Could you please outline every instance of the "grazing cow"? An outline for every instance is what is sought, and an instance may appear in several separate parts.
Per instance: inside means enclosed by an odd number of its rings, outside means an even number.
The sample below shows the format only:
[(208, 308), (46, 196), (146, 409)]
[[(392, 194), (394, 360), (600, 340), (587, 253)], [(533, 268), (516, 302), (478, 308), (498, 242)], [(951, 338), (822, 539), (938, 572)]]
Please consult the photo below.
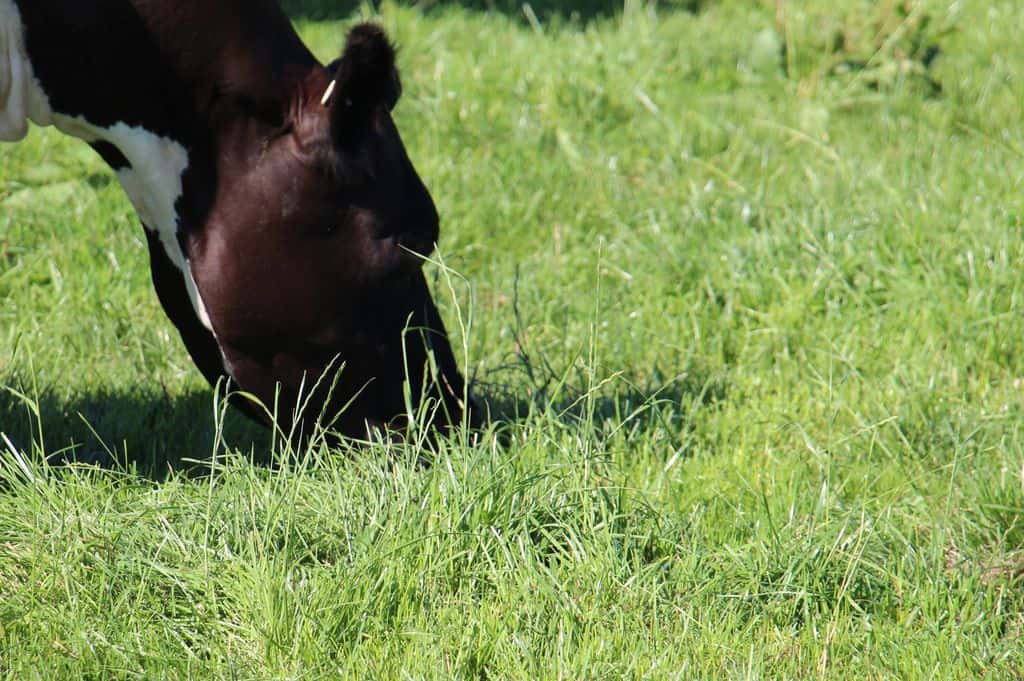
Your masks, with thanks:
[[(372, 428), (407, 426), (403, 381), (434, 417), (430, 424), (444, 429), (462, 419), (464, 384), (420, 265), (438, 238), (438, 217), (433, 200), (412, 166), (390, 114), (401, 92), (393, 49), (381, 28), (363, 23), (350, 30), (342, 56), (325, 67), (307, 50), (274, 0), (0, 0), (0, 140), (17, 141), (25, 136), (29, 122), (53, 126), (90, 144), (113, 170), (144, 225), (156, 293), (200, 371), (212, 384), (223, 376), (267, 405), (277, 405), (283, 425), (308, 427), (311, 418), (326, 417), (341, 434), (363, 438)], [(297, 403), (307, 403), (301, 424), (292, 423), (289, 415)], [(240, 406), (259, 420), (262, 413), (242, 399)], [(339, 365), (341, 374), (325, 375)]]

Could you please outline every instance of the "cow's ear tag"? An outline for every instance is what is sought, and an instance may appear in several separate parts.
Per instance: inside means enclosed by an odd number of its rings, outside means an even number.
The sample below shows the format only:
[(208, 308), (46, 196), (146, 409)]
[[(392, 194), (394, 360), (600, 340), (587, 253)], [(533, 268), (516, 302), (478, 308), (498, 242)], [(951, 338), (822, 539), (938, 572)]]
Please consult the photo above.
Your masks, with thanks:
[[(333, 79), (329, 84), (320, 100), (321, 106), (325, 107), (329, 106), (337, 85), (337, 79)], [(353, 102), (351, 98), (346, 97), (344, 100), (344, 106), (347, 108), (352, 108)]]
[(337, 79), (332, 79), (325, 91), (321, 99), (321, 106), (327, 107), (334, 92), (337, 84)]

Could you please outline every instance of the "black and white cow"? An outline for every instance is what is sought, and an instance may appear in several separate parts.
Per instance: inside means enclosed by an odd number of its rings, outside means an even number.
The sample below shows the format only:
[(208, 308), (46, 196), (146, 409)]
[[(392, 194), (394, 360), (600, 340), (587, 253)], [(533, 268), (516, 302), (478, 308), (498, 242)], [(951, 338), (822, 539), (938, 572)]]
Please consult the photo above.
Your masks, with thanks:
[[(0, 0), (0, 140), (17, 141), (25, 136), (29, 122), (54, 127), (91, 145), (114, 171), (146, 229), (155, 291), (201, 372), (212, 383), (223, 377), (277, 410), (286, 427), (295, 402), (309, 400), (304, 419), (325, 416), (341, 434), (360, 437), (376, 426), (407, 426), (403, 382), (408, 379), (411, 396), (426, 395), (435, 407), (432, 425), (444, 428), (462, 419), (464, 384), (420, 266), (439, 235), (435, 205), (409, 160), (390, 113), (401, 93), (392, 47), (381, 28), (365, 23), (351, 29), (342, 57), (325, 67), (307, 50), (274, 0)], [(331, 366), (344, 365), (328, 398), (329, 376), (310, 400), (309, 389)]]

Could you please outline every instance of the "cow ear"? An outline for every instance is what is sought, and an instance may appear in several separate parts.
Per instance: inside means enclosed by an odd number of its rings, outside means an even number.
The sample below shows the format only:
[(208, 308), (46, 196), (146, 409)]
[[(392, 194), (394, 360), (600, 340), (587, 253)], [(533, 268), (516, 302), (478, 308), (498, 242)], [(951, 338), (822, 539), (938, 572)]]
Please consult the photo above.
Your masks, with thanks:
[(365, 120), (377, 107), (386, 106), (389, 110), (394, 107), (401, 93), (401, 86), (395, 63), (395, 50), (382, 28), (374, 24), (364, 23), (352, 28), (348, 34), (345, 48), (341, 57), (327, 67), (334, 78), (320, 102), (330, 110), (332, 138), (342, 140), (355, 124)]

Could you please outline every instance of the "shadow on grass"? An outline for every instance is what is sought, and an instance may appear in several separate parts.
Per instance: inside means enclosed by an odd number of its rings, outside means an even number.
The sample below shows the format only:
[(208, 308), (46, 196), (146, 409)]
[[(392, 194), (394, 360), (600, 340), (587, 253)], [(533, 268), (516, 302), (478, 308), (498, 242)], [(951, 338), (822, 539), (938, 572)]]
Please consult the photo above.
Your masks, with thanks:
[[(621, 14), (626, 0), (402, 0), (400, 4), (417, 8), (426, 13), (432, 10), (450, 7), (460, 7), (467, 10), (504, 15), (526, 21), (565, 21), (586, 23), (592, 20)], [(282, 6), (292, 19), (321, 20), (342, 20), (350, 18), (363, 6), (378, 6), (379, 2), (363, 2), (352, 0), (282, 0)], [(644, 4), (651, 2), (660, 8), (669, 11), (681, 11), (696, 13), (715, 0), (645, 0)]]
[(565, 362), (549, 360), (542, 348), (533, 347), (524, 331), (528, 326), (520, 302), (520, 271), (517, 266), (512, 289), (513, 324), (510, 329), (517, 348), (503, 365), (487, 371), (485, 376), (469, 376), (470, 388), (491, 424), (507, 434), (523, 424), (547, 420), (599, 441), (618, 436), (632, 437), (658, 432), (675, 453), (682, 453), (694, 439), (693, 413), (725, 399), (730, 388), (725, 368), (695, 361), (667, 372), (656, 365), (647, 370), (631, 367), (600, 379), (587, 365), (584, 347), (566, 369), (555, 369)]
[[(667, 446), (676, 451), (683, 451), (693, 438), (692, 413), (721, 401), (727, 396), (728, 384), (722, 372), (694, 367), (673, 376), (666, 375), (656, 367), (648, 372), (634, 372), (635, 379), (627, 371), (595, 382), (581, 369), (560, 377), (548, 367), (538, 370), (530, 358), (520, 356), (517, 363), (495, 372), (500, 377), (495, 381), (476, 381), (473, 385), (474, 394), (489, 414), (491, 423), (501, 430), (512, 431), (531, 422), (551, 422), (597, 441), (605, 441), (613, 437), (636, 438), (658, 432)], [(524, 372), (528, 388), (522, 389), (523, 380), (512, 381), (518, 389), (507, 388), (500, 376), (512, 376), (519, 371)]]
[[(30, 389), (14, 386), (29, 397), (23, 398), (6, 389), (0, 391), (0, 431), (19, 451), (36, 455), (43, 450), (49, 464), (78, 463), (124, 467), (152, 480), (162, 480), (172, 471), (201, 475), (209, 470), (204, 463), (228, 447), (262, 465), (270, 464), (270, 430), (255, 424), (231, 406), (225, 410), (218, 439), (213, 392), (197, 388), (177, 397), (146, 389), (90, 392), (66, 399), (47, 389), (33, 395)], [(515, 389), (498, 382), (475, 382), (472, 392), (507, 445), (517, 428), (533, 423), (556, 424), (600, 441), (619, 434), (630, 438), (659, 430), (673, 449), (684, 448), (690, 436), (689, 411), (721, 400), (726, 392), (725, 382), (709, 373), (691, 372), (666, 381), (656, 369), (642, 382), (632, 382), (622, 375), (588, 388), (581, 374), (574, 380), (547, 381), (527, 388), (521, 380), (515, 380)], [(513, 368), (504, 368), (493, 373), (512, 378)]]
[[(163, 479), (172, 470), (200, 473), (209, 469), (200, 462), (211, 459), (217, 442), (214, 395), (210, 390), (195, 389), (173, 398), (160, 391), (128, 388), (123, 391), (97, 391), (64, 398), (45, 388), (38, 395), (13, 381), (0, 381), (0, 386), (10, 386), (27, 396), (21, 397), (6, 389), (0, 389), (0, 429), (17, 449), (26, 453), (44, 452), (49, 463), (89, 463), (107, 467), (117, 463), (155, 480)], [(232, 408), (228, 408), (222, 423), (219, 452), (225, 446), (246, 454), (253, 453), (255, 460), (263, 462), (259, 455), (269, 450), (269, 432), (250, 421)]]
[[(249, 457), (259, 465), (271, 465), (271, 432), (244, 416), (238, 409), (217, 403), (211, 390), (196, 387), (174, 397), (156, 387), (136, 386), (64, 396), (51, 389), (34, 390), (17, 379), (0, 377), (0, 431), (18, 451), (38, 456), (43, 452), (50, 465), (83, 464), (123, 468), (158, 482), (174, 471), (203, 476), (210, 470), (206, 463), (227, 450)], [(471, 380), (471, 392), (482, 411), (483, 427), (494, 426), (500, 442), (509, 448), (518, 429), (537, 426), (566, 431), (596, 441), (647, 436), (655, 432), (672, 451), (684, 452), (693, 437), (692, 412), (725, 399), (729, 387), (721, 371), (692, 367), (671, 376), (658, 370), (622, 372), (597, 382), (580, 366), (559, 374), (543, 359), (521, 352), (507, 365), (490, 370), (486, 380)], [(8, 445), (0, 439), (0, 449)]]

